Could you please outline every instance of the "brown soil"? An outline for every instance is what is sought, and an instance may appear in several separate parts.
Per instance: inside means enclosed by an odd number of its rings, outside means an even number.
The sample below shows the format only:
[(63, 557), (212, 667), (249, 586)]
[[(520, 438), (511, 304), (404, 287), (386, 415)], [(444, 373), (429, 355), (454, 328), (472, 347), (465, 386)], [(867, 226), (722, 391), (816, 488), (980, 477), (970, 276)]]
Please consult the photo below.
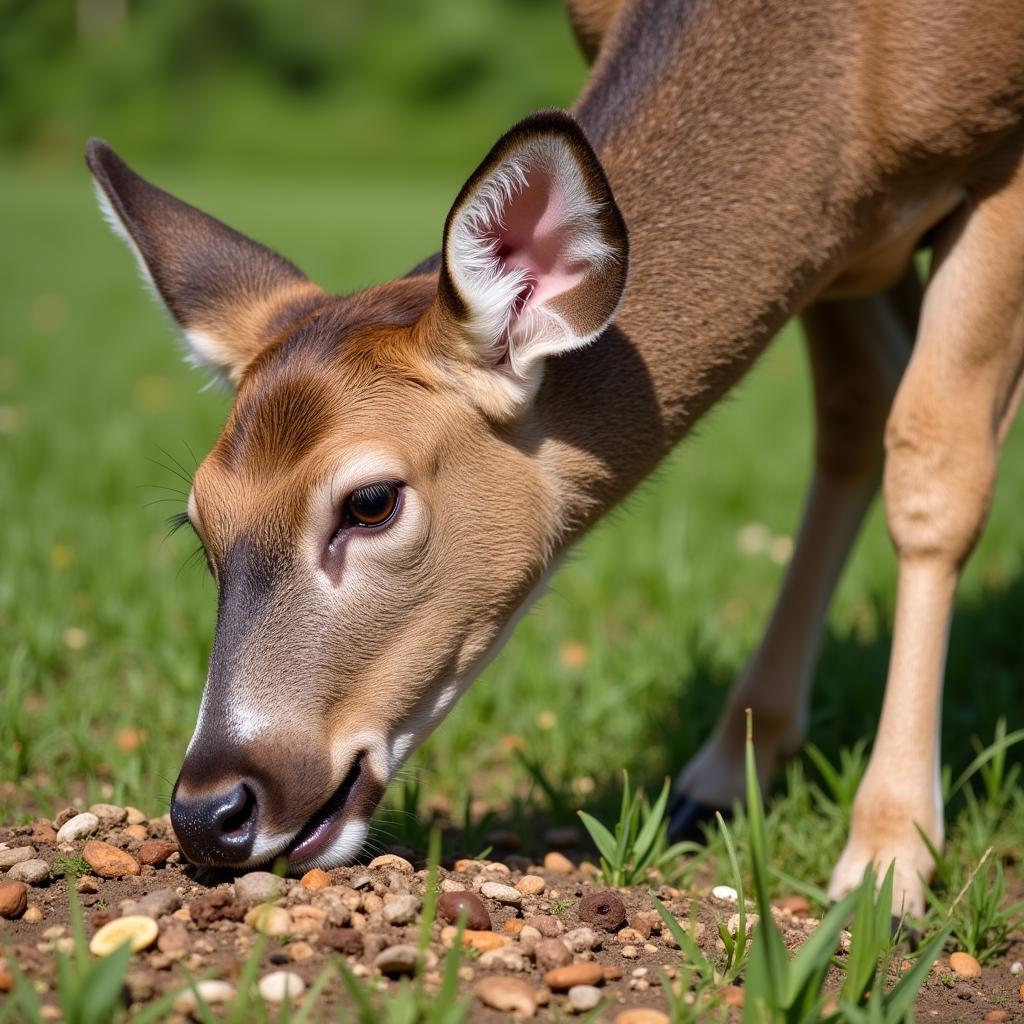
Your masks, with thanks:
[[(574, 962), (594, 961), (603, 968), (602, 994), (607, 1008), (599, 1019), (611, 1022), (625, 1009), (635, 1007), (667, 1008), (659, 980), (660, 971), (674, 978), (681, 956), (652, 913), (645, 886), (618, 891), (631, 932), (623, 933), (607, 899), (586, 900), (608, 889), (593, 882), (594, 870), (568, 850), (577, 867), (569, 873), (550, 869), (509, 852), (499, 861), (455, 862), (440, 870), (441, 888), (476, 891), (490, 915), (492, 931), (503, 939), (510, 962), (493, 966), (494, 957), (472, 951), (463, 961), (463, 986), (468, 992), (487, 976), (509, 976), (528, 983), (540, 1003), (535, 1019), (552, 1020), (571, 1014), (565, 993), (551, 991), (531, 955), (530, 930), (525, 941), (519, 934), (524, 919), (543, 914), (558, 921), (547, 926), (563, 936), (580, 927), (591, 928), (597, 939), (593, 949), (576, 948)], [(150, 893), (171, 890), (158, 918), (159, 943), (133, 956), (125, 996), (128, 1005), (143, 1005), (183, 986), (183, 966), (194, 975), (234, 980), (258, 935), (243, 919), (251, 905), (237, 899), (234, 876), (201, 871), (181, 863), (176, 852), (161, 866), (142, 865), (137, 876), (104, 879), (91, 875), (70, 883), (79, 889), (89, 935)], [(423, 896), (426, 872), (422, 857), (398, 850), (413, 865), (353, 866), (329, 871), (329, 888), (312, 892), (299, 880), (286, 880), (286, 893), (275, 901), (292, 918), (287, 935), (267, 939), (260, 975), (279, 970), (293, 971), (310, 984), (332, 957), (342, 956), (357, 973), (390, 987), (398, 982), (381, 977), (373, 962), (381, 951), (392, 946), (418, 942), (419, 914), (400, 924), (387, 922), (387, 905), (402, 895)], [(60, 878), (28, 888), (28, 910), (16, 919), (0, 920), (0, 1007), (10, 983), (7, 960), (13, 959), (32, 981), (46, 988), (45, 1003), (56, 1008), (54, 948), (67, 944), (69, 916), (68, 880)], [(937, 963), (917, 1002), (918, 1021), (1024, 1020), (1018, 988), (1024, 977), (1011, 975), (1010, 962), (1024, 954), (1024, 945), (972, 980), (952, 976), (946, 955)], [(716, 921), (727, 922), (737, 907), (703, 892), (683, 892), (663, 885), (658, 893), (678, 920), (699, 922), (698, 941), (708, 956), (721, 953)], [(81, 857), (85, 841), (55, 845), (52, 832), (38, 824), (0, 829), (0, 850), (32, 845), (49, 865), (59, 856)], [(131, 827), (124, 823), (102, 826), (94, 836), (137, 858), (144, 840), (174, 841), (165, 819), (149, 819)], [(480, 894), (480, 886), (489, 881), (515, 886), (526, 873), (542, 877), (545, 889), (537, 895), (523, 895), (518, 905), (504, 904)], [(777, 910), (775, 916), (790, 948), (797, 948), (817, 922), (797, 912)], [(474, 996), (468, 1019), (485, 1022), (509, 1019), (507, 1014), (489, 1008)], [(442, 932), (447, 922), (434, 923), (431, 949), (440, 963), (446, 951)], [(332, 981), (322, 999), (346, 1000), (340, 982)], [(440, 983), (439, 968), (428, 974), (427, 985)], [(740, 1009), (732, 1008), (724, 1019), (739, 1021)], [(182, 949), (172, 949), (174, 936), (184, 940)], [(1007, 1017), (986, 1018), (987, 1013), (1003, 1010)], [(184, 1022), (188, 1017), (177, 1013), (168, 1019)]]

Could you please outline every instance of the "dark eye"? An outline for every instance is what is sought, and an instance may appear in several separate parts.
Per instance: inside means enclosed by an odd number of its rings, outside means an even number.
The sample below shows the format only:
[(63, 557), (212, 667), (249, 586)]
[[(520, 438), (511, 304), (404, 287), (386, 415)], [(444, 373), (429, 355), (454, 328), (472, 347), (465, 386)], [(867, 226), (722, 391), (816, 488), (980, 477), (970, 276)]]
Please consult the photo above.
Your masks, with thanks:
[(380, 482), (361, 487), (351, 493), (345, 501), (344, 510), (344, 524), (363, 528), (374, 528), (383, 526), (391, 520), (398, 508), (400, 492), (400, 485), (393, 482)]

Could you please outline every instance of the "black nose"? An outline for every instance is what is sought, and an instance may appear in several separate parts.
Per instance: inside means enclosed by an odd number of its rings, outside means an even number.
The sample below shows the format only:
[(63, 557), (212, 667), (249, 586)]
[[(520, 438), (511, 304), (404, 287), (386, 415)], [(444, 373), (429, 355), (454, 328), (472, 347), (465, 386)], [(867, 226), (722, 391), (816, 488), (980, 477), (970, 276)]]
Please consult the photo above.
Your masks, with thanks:
[(176, 786), (170, 812), (172, 825), (184, 854), (192, 863), (208, 865), (229, 865), (246, 861), (250, 856), (256, 836), (259, 811), (259, 806), (255, 787), (247, 782), (239, 782), (233, 788), (208, 796), (191, 797), (183, 795)]

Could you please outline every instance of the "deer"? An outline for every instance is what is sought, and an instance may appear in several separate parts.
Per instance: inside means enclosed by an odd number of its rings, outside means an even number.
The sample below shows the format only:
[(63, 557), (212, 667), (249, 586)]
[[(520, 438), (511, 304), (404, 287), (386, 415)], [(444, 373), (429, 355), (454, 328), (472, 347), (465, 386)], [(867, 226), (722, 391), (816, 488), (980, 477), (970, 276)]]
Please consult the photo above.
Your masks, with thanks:
[[(828, 894), (837, 899), (860, 883), (866, 869), (894, 867), (894, 911), (921, 914), (933, 862), (924, 839), (942, 848), (939, 731), (946, 647), (959, 574), (983, 527), (995, 484), (1000, 446), (1020, 401), (1024, 345), (1024, 28), (1019, 5), (992, 0), (866, 0), (812, 4), (786, 0), (568, 0), (569, 19), (591, 69), (573, 109), (538, 111), (504, 133), (462, 187), (444, 221), (440, 250), (394, 281), (348, 294), (329, 294), (283, 257), (140, 178), (101, 140), (85, 151), (102, 209), (182, 334), (189, 354), (237, 392), (223, 431), (196, 471), (186, 510), (217, 582), (217, 624), (197, 722), (172, 794), (171, 824), (190, 862), (241, 869), (284, 857), (291, 872), (342, 864), (357, 857), (387, 784), (492, 658), (566, 551), (638, 485), (748, 370), (787, 321), (799, 316), (805, 332), (815, 407), (814, 467), (796, 543), (764, 636), (734, 683), (715, 731), (677, 777), (668, 817), (672, 837), (690, 835), (744, 794), (745, 709), (754, 715), (758, 780), (763, 787), (805, 741), (812, 676), (828, 604), (863, 517), (880, 487), (899, 574), (892, 644), (879, 725)], [(917, 269), (921, 249), (933, 252), (927, 274)], [(764, 437), (765, 459), (782, 457)]]

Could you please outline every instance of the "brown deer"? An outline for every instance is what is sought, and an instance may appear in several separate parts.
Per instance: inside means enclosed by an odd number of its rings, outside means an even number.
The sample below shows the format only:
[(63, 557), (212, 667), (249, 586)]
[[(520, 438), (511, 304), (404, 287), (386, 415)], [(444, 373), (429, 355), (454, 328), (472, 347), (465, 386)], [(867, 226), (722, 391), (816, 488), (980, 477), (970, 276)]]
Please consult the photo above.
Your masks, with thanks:
[[(806, 329), (816, 398), (816, 465), (797, 544), (765, 636), (735, 685), (718, 729), (678, 779), (671, 827), (677, 835), (742, 794), (743, 709), (753, 708), (762, 783), (802, 744), (811, 676), (826, 607), (859, 525), (881, 479), (900, 575), (893, 648), (879, 730), (830, 892), (838, 897), (858, 882), (866, 865), (896, 864), (896, 907), (919, 913), (932, 861), (915, 828), (943, 843), (938, 736), (946, 643), (957, 579), (987, 517), (1001, 441), (1018, 403), (1024, 350), (1024, 9), (1004, 0), (801, 2), (794, 0), (570, 0), (570, 17), (594, 68), (572, 114), (550, 110), (525, 119), (499, 140), (453, 202), (439, 252), (399, 280), (352, 295), (330, 296), (285, 259), (142, 180), (100, 141), (86, 151), (102, 204), (179, 326), (193, 355), (238, 388), (224, 431), (196, 473), (187, 514), (205, 547), (219, 591), (217, 631), (197, 726), (174, 791), (171, 821), (191, 861), (244, 866), (284, 855), (294, 871), (353, 858), (387, 782), (491, 658), (563, 552), (647, 476), (701, 416), (739, 380), (787, 319), (800, 314)], [(918, 283), (913, 256), (924, 243), (934, 248), (927, 284)]]

